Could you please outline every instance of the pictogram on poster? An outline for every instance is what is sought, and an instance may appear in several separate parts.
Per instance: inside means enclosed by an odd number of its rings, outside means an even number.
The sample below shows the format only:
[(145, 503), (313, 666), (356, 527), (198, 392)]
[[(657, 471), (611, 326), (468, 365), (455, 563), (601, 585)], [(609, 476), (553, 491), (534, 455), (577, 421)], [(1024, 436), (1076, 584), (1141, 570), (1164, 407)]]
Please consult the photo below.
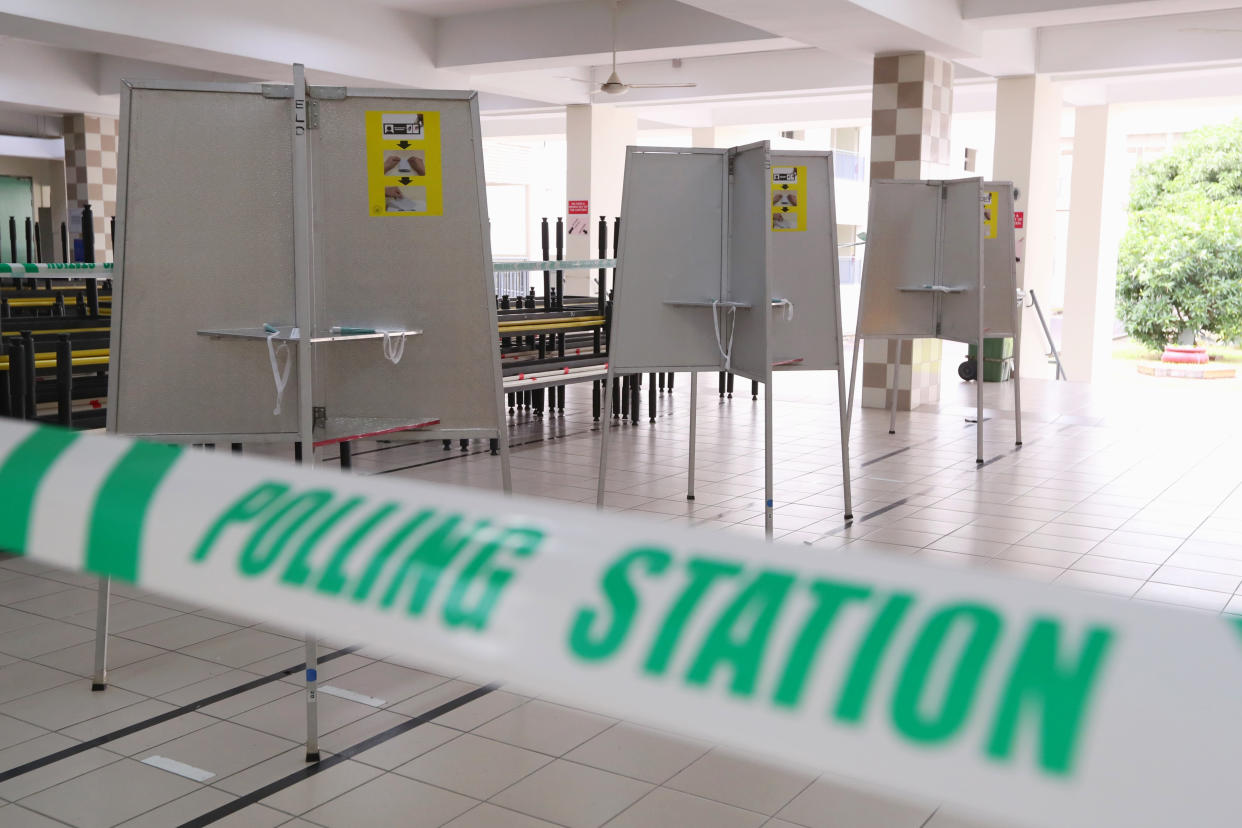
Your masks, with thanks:
[(569, 200), (567, 204), (567, 231), (569, 235), (589, 235), (589, 200)]
[(443, 214), (443, 188), (440, 131), (440, 113), (436, 111), (367, 111), (365, 120), (367, 159), (368, 200), (372, 216), (438, 216)]
[(984, 238), (988, 240), (996, 240), (998, 233), (998, 217), (999, 193), (995, 191), (983, 191), (983, 210)]
[(806, 166), (772, 166), (771, 198), (772, 218), (771, 230), (776, 231), (803, 231), (807, 230), (806, 219)]

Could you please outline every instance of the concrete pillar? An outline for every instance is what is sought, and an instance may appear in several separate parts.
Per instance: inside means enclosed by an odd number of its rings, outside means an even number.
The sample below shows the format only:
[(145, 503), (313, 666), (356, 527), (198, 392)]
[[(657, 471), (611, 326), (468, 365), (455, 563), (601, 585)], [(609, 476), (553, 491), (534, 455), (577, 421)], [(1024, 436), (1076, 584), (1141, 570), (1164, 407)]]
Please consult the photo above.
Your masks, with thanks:
[[(64, 116), (63, 129), (65, 148), (65, 169), (67, 204), (69, 210), (76, 215), (89, 201), (94, 215), (95, 262), (113, 262), (110, 221), (116, 214), (117, 182), (118, 118), (78, 114)], [(71, 257), (73, 243), (71, 238), (70, 249)]]
[[(878, 57), (874, 60), (870, 174), (871, 180), (941, 178), (950, 176), (950, 134), (953, 94), (953, 63), (922, 52), (910, 54)], [(938, 340), (908, 341), (899, 349), (896, 341), (865, 340), (863, 351), (863, 388), (860, 399), (863, 407), (888, 408), (895, 373), (898, 409), (906, 410), (939, 402), (942, 343)]]
[(1118, 248), (1125, 225), (1125, 202), (1127, 194), (1124, 131), (1118, 124), (1114, 107), (1102, 105), (1076, 108), (1075, 125), (1062, 337), (1063, 349), (1061, 356), (1068, 377), (1075, 381), (1090, 381), (1106, 372), (1111, 353)]
[[(1025, 290), (1035, 289), (1046, 315), (1054, 275), (1056, 195), (1059, 163), (1062, 96), (1060, 88), (1045, 75), (1000, 78), (997, 84), (993, 179), (1000, 181), (1012, 181), (1018, 191), (1014, 210), (1024, 212), (1024, 228), (1017, 233), (1020, 260), (1017, 269), (1019, 287)], [(1021, 375), (1026, 378), (1055, 378), (1055, 367), (1049, 366), (1046, 356), (1048, 349), (1040, 326), (1032, 313), (1024, 311), (1023, 323)]]
[[(626, 147), (637, 142), (637, 117), (633, 112), (610, 105), (569, 105), (566, 110), (567, 165), (566, 190), (568, 202), (588, 201), (586, 234), (569, 234), (571, 220), (583, 217), (566, 215), (566, 257), (572, 259), (595, 258), (598, 251), (597, 226), (600, 215), (608, 217), (610, 234), (613, 218), (620, 215)], [(570, 295), (595, 295), (593, 272), (574, 271), (565, 273), (566, 292)]]

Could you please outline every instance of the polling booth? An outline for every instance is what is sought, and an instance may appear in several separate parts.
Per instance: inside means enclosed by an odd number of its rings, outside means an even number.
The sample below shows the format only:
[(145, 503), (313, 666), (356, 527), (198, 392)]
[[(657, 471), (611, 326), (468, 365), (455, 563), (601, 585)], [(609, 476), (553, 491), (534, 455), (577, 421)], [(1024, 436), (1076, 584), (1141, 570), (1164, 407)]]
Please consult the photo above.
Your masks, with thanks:
[[(301, 463), (314, 464), (318, 447), (341, 445), (363, 438), (434, 440), (484, 438), (498, 441), (503, 489), (511, 488), (507, 431), (504, 418), (478, 104), (475, 92), (307, 86), (301, 66), (294, 66), (294, 84), (126, 82), (121, 95), (117, 269), (119, 273), (112, 330), (108, 431), (166, 442), (208, 444), (286, 443), (296, 445)], [(95, 684), (106, 686), (107, 582), (101, 586)], [(315, 640), (308, 638), (308, 757), (318, 753), (314, 708)], [(210, 215), (210, 231), (197, 219)]]
[[(615, 374), (691, 371), (691, 408), (688, 498), (693, 500), (698, 371), (729, 372), (765, 384), (765, 511), (768, 536), (772, 533), (774, 506), (772, 458), (773, 422), (772, 374), (776, 370), (831, 370), (837, 372), (845, 514), (851, 513), (839, 279), (831, 152), (773, 152), (766, 141), (730, 149), (630, 147), (627, 152), (618, 261), (605, 395), (609, 394)], [(610, 428), (605, 424), (601, 442), (597, 503), (604, 504)]]
[[(1013, 336), (1015, 345), (1013, 380), (1016, 444), (1021, 445), (1021, 399), (1017, 368), (1020, 358), (1020, 298), (1017, 287), (1012, 183), (969, 179), (938, 181), (872, 181), (865, 255), (851, 376), (849, 410), (853, 408), (854, 386), (862, 341), (867, 338), (904, 339), (933, 338), (976, 345), (977, 373), (976, 401), (977, 463), (984, 463), (983, 394), (984, 338)], [(890, 433), (895, 433), (898, 366), (890, 366)]]

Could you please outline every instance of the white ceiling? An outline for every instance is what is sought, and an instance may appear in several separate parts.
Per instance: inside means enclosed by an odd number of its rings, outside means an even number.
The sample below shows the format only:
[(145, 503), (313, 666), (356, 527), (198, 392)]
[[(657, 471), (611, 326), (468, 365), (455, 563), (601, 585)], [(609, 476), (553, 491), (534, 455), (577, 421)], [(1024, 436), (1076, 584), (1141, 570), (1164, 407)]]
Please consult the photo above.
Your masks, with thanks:
[(394, 9), (403, 10), (436, 17), (466, 14), (512, 8), (521, 8), (547, 4), (549, 0), (374, 0), (375, 4)]
[[(188, 79), (287, 79), (289, 62), (304, 62), (313, 82), (479, 89), (486, 114), (559, 113), (566, 104), (604, 102), (636, 108), (643, 119), (686, 125), (736, 123), (759, 114), (813, 109), (821, 120), (867, 113), (873, 55), (923, 49), (953, 59), (961, 88), (987, 86), (994, 77), (1044, 72), (1063, 84), (1071, 104), (1232, 93), (1242, 75), (1242, 0), (703, 0), (623, 0), (616, 27), (621, 77), (630, 82), (696, 82), (695, 88), (634, 90), (619, 98), (592, 93), (592, 85), (607, 76), (612, 45), (611, 0), (297, 0), (108, 0), (0, 0), (0, 29), (9, 39), (0, 51), (0, 112), (116, 112), (121, 77)], [(0, 119), (0, 132), (12, 130), (12, 119)]]

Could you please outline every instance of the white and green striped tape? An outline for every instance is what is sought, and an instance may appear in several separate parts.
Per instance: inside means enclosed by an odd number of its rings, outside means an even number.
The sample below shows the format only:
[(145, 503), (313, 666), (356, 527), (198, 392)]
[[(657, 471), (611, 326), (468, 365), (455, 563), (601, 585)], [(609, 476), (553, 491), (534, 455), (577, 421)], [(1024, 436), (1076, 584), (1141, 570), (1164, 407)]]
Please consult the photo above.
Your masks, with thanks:
[(497, 261), (493, 263), (493, 272), (513, 272), (532, 271), (612, 268), (616, 266), (616, 259), (589, 259), (587, 260), (543, 260), (521, 261)]
[(64, 568), (107, 575), (196, 603), (395, 651), (441, 672), (508, 681), (518, 690), (665, 728), (936, 802), (995, 824), (1042, 826), (1231, 826), (1239, 823), (1234, 766), (1242, 736), (1242, 629), (1237, 620), (1126, 602), (979, 572), (875, 556), (784, 546), (517, 497), (389, 478), (368, 478), (6, 421), (0, 424), (0, 547)]
[(113, 279), (113, 263), (0, 263), (0, 275), (18, 276), (60, 279)]

